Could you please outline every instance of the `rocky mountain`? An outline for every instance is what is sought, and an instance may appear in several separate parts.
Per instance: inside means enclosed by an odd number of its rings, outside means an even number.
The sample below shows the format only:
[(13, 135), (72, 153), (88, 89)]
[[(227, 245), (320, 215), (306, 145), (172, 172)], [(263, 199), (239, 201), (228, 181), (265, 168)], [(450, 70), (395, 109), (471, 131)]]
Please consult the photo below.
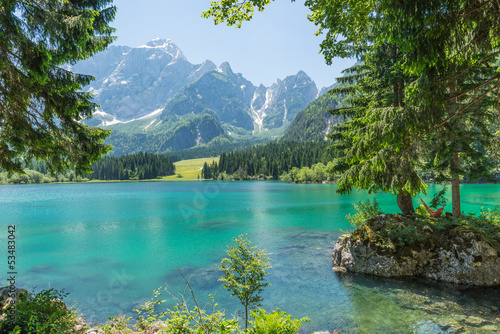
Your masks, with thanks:
[(326, 134), (331, 133), (331, 126), (337, 125), (344, 121), (341, 116), (334, 116), (329, 113), (328, 110), (344, 106), (343, 105), (343, 96), (339, 94), (331, 94), (327, 92), (337, 85), (332, 86), (327, 88), (323, 88), (319, 97), (312, 102), (304, 109), (297, 114), (292, 123), (285, 132), (282, 138), (285, 141), (320, 141), (326, 139)]
[(142, 117), (164, 107), (167, 101), (172, 98), (181, 88), (197, 79), (207, 72), (216, 68), (215, 64), (208, 60), (199, 65), (194, 65), (189, 62), (179, 48), (170, 40), (156, 39), (144, 45), (134, 48), (123, 46), (112, 46), (88, 60), (80, 62), (70, 69), (73, 71), (92, 75), (97, 79), (86, 89), (95, 95), (95, 100), (100, 106), (94, 118), (102, 121), (101, 125), (109, 125), (122, 121), (128, 121)]
[(198, 113), (207, 112), (217, 117), (220, 121), (223, 128), (227, 131), (228, 135), (237, 138), (253, 136), (266, 136), (270, 133), (274, 136), (280, 136), (289, 125), (297, 113), (316, 97), (318, 93), (315, 83), (302, 71), (283, 80), (277, 80), (269, 89), (262, 85), (256, 87), (239, 73), (235, 74), (228, 63), (223, 63), (220, 67), (205, 74), (197, 80), (183, 88), (167, 105), (159, 118), (165, 122), (172, 119), (173, 115), (180, 116), (190, 113)]
[(139, 47), (113, 46), (89, 60), (74, 65), (71, 69), (76, 72), (91, 74), (97, 78), (87, 89), (95, 95), (95, 100), (100, 106), (92, 119), (85, 121), (89, 124), (114, 130), (107, 142), (115, 146), (114, 154), (122, 154), (140, 150), (156, 152), (175, 151), (200, 145), (245, 140), (270, 140), (281, 137), (299, 112), (318, 96), (319, 92), (314, 82), (302, 71), (277, 81), (269, 87), (254, 85), (239, 73), (234, 73), (227, 62), (218, 67), (208, 60), (198, 65), (191, 64), (176, 45), (170, 40), (157, 39)]

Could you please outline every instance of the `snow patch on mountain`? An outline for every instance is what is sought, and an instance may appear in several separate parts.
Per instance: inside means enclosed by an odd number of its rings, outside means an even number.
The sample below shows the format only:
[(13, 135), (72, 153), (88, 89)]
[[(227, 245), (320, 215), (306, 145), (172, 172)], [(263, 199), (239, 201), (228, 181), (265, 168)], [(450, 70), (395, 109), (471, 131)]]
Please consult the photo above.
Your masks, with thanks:
[(285, 123), (288, 111), (287, 108), (286, 103), (286, 99), (283, 99), (284, 110), (285, 110), (283, 118), (283, 123)]
[(146, 119), (151, 117), (155, 117), (149, 125), (145, 127), (144, 131), (145, 130), (157, 120), (157, 116), (160, 115), (164, 108), (160, 108), (144, 116), (134, 119), (126, 121), (121, 121), (117, 119), (114, 115), (111, 115), (102, 111), (98, 111), (94, 112), (95, 117), (96, 116), (101, 116), (97, 118), (108, 118), (106, 119), (113, 118), (110, 120), (103, 119), (102, 123), (98, 126), (109, 126), (120, 123), (128, 123), (133, 122), (139, 120)]
[(251, 102), (251, 114), (253, 121), (257, 124), (259, 132), (263, 130), (263, 121), (266, 116), (266, 110), (269, 106), (272, 100), (273, 96), (272, 91), (271, 89), (267, 89), (266, 92), (266, 96), (264, 104), (260, 109), (256, 109), (254, 106), (255, 101), (256, 101), (259, 96), (257, 91), (255, 92)]

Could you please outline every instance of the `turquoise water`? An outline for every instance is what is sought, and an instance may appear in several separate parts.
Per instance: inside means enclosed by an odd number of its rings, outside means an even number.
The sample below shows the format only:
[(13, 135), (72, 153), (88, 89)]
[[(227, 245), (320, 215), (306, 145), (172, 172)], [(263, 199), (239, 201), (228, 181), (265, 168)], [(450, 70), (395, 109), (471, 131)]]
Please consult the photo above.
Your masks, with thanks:
[[(306, 316), (313, 320), (304, 326), (304, 331), (341, 329), (344, 333), (421, 333), (490, 332), (500, 325), (500, 289), (459, 289), (449, 285), (410, 279), (390, 280), (358, 275), (338, 275), (331, 271), (332, 242), (342, 233), (351, 229), (344, 216), (354, 211), (351, 203), (366, 199), (368, 193), (356, 192), (349, 196), (336, 195), (336, 185), (323, 184), (289, 184), (278, 182), (151, 182), (0, 186), (1, 245), (7, 245), (7, 225), (17, 225), (17, 286), (37, 290), (50, 287), (63, 288), (70, 294), (66, 302), (76, 301), (76, 306), (90, 322), (105, 322), (109, 316), (121, 313), (133, 315), (132, 310), (151, 297), (154, 289), (166, 285), (171, 293), (182, 292), (185, 286), (177, 268), (187, 277), (193, 275), (191, 282), (199, 300), (204, 303), (212, 293), (222, 309), (232, 314), (241, 309), (236, 300), (220, 287), (217, 265), (225, 254), (226, 245), (239, 234), (247, 233), (253, 242), (270, 252), (273, 266), (267, 279), (272, 285), (265, 290), (263, 307), (269, 310), (278, 307), (298, 318)], [(500, 185), (462, 185), (462, 208), (464, 212), (479, 212), (480, 206), (500, 206)], [(385, 212), (397, 212), (394, 196), (387, 194), (376, 194), (377, 199)], [(431, 185), (427, 199), (439, 188)], [(0, 263), (6, 263), (6, 254), (1, 252)], [(171, 305), (171, 297), (164, 295)]]

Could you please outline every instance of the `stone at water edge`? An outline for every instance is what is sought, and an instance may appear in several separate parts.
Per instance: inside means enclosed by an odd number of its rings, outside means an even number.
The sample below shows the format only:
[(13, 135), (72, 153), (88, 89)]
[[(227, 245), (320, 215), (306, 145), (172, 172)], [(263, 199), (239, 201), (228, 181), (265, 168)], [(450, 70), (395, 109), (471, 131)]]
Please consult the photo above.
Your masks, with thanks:
[(403, 253), (402, 248), (391, 253), (380, 254), (368, 243), (366, 244), (350, 235), (341, 236), (335, 245), (332, 257), (333, 270), (339, 272), (347, 271), (388, 277), (409, 276), (420, 276), (453, 283), (481, 286), (493, 286), (500, 285), (500, 259), (499, 252), (485, 241), (478, 238), (473, 232), (463, 231), (460, 236), (448, 239), (444, 244), (437, 245), (432, 248), (426, 249), (409, 246)]

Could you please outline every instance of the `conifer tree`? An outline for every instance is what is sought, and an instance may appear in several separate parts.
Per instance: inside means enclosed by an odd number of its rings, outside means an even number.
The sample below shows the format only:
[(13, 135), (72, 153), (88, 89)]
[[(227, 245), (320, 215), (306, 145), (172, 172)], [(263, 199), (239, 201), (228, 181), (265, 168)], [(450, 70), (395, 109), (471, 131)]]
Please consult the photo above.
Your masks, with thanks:
[[(488, 168), (485, 158), (480, 156), (480, 147), (487, 148), (492, 142), (491, 133), (496, 132), (497, 140), (500, 133), (497, 129), (500, 121), (500, 70), (488, 63), (498, 63), (500, 52), (500, 3), (495, 0), (441, 0), (377, 1), (309, 0), (304, 3), (311, 9), (310, 20), (319, 27), (318, 33), (326, 37), (319, 47), (329, 65), (334, 57), (350, 57), (363, 55), (366, 49), (387, 45), (397, 53), (404, 52), (406, 61), (384, 68), (389, 71), (382, 77), (388, 78), (398, 72), (414, 78), (406, 83), (395, 78), (391, 95), (372, 95), (368, 86), (360, 90), (360, 103), (368, 95), (380, 100), (366, 103), (360, 110), (350, 109), (351, 121), (336, 130), (351, 133), (340, 137), (345, 150), (352, 144), (344, 160), (344, 177), (339, 183), (349, 190), (353, 185), (373, 189), (392, 189), (409, 195), (425, 188), (414, 172), (414, 164), (422, 154), (429, 152), (434, 162), (426, 167), (446, 171), (452, 183), (453, 211), (455, 217), (460, 216), (459, 176), (465, 174), (478, 175)], [(272, 0), (251, 0), (241, 3), (237, 0), (213, 1), (209, 10), (204, 13), (204, 17), (213, 17), (215, 24), (225, 22), (229, 25), (241, 26), (241, 22), (251, 20), (256, 7), (261, 12)], [(393, 107), (388, 107), (388, 96), (398, 96)], [(494, 111), (498, 116), (496, 123), (491, 119)], [(420, 149), (421, 143), (427, 143), (428, 147)], [(490, 102), (496, 100), (496, 108)], [(467, 171), (465, 167), (476, 166)], [(386, 178), (392, 174), (394, 179)]]
[(404, 144), (411, 137), (413, 129), (410, 125), (415, 109), (405, 105), (404, 86), (413, 79), (404, 75), (401, 69), (402, 54), (394, 44), (375, 43), (361, 55), (363, 63), (347, 70), (350, 74), (338, 80), (344, 86), (333, 90), (332, 93), (350, 94), (346, 101), (351, 106), (331, 111), (334, 115), (340, 115), (349, 120), (343, 124), (333, 128), (337, 131), (329, 137), (336, 141), (335, 148), (344, 150), (345, 156), (339, 159), (335, 171), (341, 173), (338, 183), (340, 193), (350, 193), (352, 188), (362, 188), (371, 191), (393, 192), (397, 194), (397, 203), (403, 214), (410, 214), (414, 211), (411, 197), (427, 188), (417, 173), (416, 164), (418, 153), (416, 147), (404, 150)]
[(12, 171), (21, 169), (21, 159), (29, 161), (35, 158), (46, 161), (51, 171), (63, 171), (73, 166), (77, 171), (89, 171), (89, 166), (103, 154), (109, 151), (110, 147), (104, 144), (104, 139), (110, 132), (87, 126), (80, 121), (91, 116), (96, 106), (90, 93), (84, 93), (79, 91), (92, 80), (92, 76), (76, 74), (64, 69), (63, 66), (85, 59), (106, 48), (114, 39), (111, 35), (114, 30), (107, 25), (114, 17), (116, 9), (110, 0), (47, 0), (43, 1), (25, 0), (2, 0), (0, 10), (0, 27), (2, 34), (0, 41), (0, 167)]
[[(460, 194), (460, 177), (465, 175), (470, 182), (479, 179), (491, 179), (492, 164), (484, 151), (493, 144), (494, 136), (492, 129), (498, 126), (498, 122), (495, 118), (498, 111), (496, 107), (496, 98), (491, 94), (487, 94), (483, 98), (464, 110), (430, 133), (424, 136), (428, 149), (427, 164), (426, 168), (437, 173), (439, 181), (451, 182), (452, 188), (452, 197), (453, 215), (456, 219), (461, 215)], [(475, 99), (474, 88), (478, 81), (487, 76), (491, 76), (498, 68), (493, 59), (484, 62), (466, 75), (461, 76), (450, 82), (449, 86), (444, 85), (435, 89), (432, 95), (436, 95), (438, 91), (444, 96), (449, 96), (447, 103), (433, 106), (429, 113), (434, 113), (437, 120), (443, 122), (452, 115)], [(439, 74), (443, 77), (445, 72), (443, 68)], [(464, 91), (468, 93), (457, 94), (458, 91)]]

